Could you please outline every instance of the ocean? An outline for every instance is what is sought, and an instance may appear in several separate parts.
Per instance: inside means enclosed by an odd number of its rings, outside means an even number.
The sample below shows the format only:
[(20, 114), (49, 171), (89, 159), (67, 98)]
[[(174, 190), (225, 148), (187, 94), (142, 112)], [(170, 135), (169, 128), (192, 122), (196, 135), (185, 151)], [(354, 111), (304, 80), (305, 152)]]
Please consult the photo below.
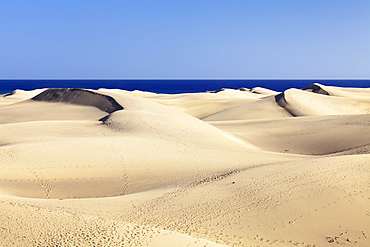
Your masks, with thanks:
[(16, 89), (31, 90), (39, 88), (83, 88), (94, 89), (105, 88), (116, 89), (150, 91), (148, 92), (173, 94), (178, 93), (192, 93), (218, 90), (222, 88), (229, 88), (233, 89), (244, 88), (262, 87), (278, 91), (283, 91), (289, 88), (303, 88), (315, 82), (330, 86), (351, 87), (361, 87), (365, 88), (370, 87), (370, 79), (347, 79), (343, 80), (329, 79), (244, 79), (156, 79), (70, 79), (34, 79), (30, 80), (22, 79), (14, 79), (8, 80), (0, 79), (0, 94), (8, 93)]

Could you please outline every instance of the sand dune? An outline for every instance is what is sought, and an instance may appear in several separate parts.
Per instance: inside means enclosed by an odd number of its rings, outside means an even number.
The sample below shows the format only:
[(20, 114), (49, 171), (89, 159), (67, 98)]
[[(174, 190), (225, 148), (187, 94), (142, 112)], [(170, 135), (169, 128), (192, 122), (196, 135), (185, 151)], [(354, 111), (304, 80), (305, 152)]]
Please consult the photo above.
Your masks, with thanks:
[(261, 94), (256, 94), (249, 91), (234, 90), (230, 89), (226, 89), (216, 93), (189, 93), (169, 95), (167, 94), (156, 94), (144, 92), (129, 92), (130, 95), (146, 98), (161, 104), (172, 107), (185, 113), (198, 118), (203, 118), (205, 117), (229, 108), (251, 102), (266, 96)]
[(6, 94), (0, 95), (0, 106), (3, 106), (11, 104), (22, 101), (28, 99), (29, 99), (37, 95), (46, 89), (38, 89), (30, 91), (26, 91), (17, 89), (18, 90), (15, 90)]
[(343, 97), (348, 98), (362, 99), (369, 100), (370, 94), (370, 89), (368, 88), (347, 88), (331, 86), (326, 86), (318, 83), (314, 83), (314, 84), (308, 86), (304, 88), (302, 90), (319, 93), (327, 95)]
[(64, 103), (80, 105), (93, 106), (99, 109), (108, 113), (112, 113), (119, 110), (121, 110), (124, 108), (119, 104), (117, 103), (115, 99), (109, 96), (82, 89), (48, 89), (32, 98), (32, 100), (44, 102), (60, 102)]
[(279, 93), (279, 92), (272, 90), (260, 87), (255, 87), (251, 89), (250, 92), (259, 94), (268, 95), (275, 95)]
[(98, 119), (103, 117), (112, 112), (124, 109), (112, 97), (96, 93), (88, 90), (74, 89), (47, 89), (36, 95), (30, 94), (24, 94), (23, 97), (33, 97), (16, 103), (10, 104), (0, 108), (0, 124), (32, 121), (53, 120), (73, 120)]
[(212, 121), (233, 120), (259, 119), (270, 118), (281, 118), (290, 117), (291, 115), (286, 111), (278, 105), (276, 104), (274, 96), (271, 96), (258, 100), (241, 105), (230, 108), (213, 114), (206, 117), (202, 118), (202, 120), (207, 121)]
[(349, 98), (325, 95), (307, 92), (303, 90), (294, 89), (290, 89), (276, 96), (276, 100), (277, 104), (286, 110), (290, 114), (293, 116), (304, 116), (327, 115), (355, 114), (366, 114), (370, 113), (370, 102), (369, 98), (365, 99), (353, 99)]
[[(201, 179), (216, 172), (225, 172), (250, 165), (245, 162), (246, 157), (255, 159), (257, 164), (288, 159), (297, 159), (297, 157), (281, 157), (274, 154), (257, 152), (254, 146), (193, 117), (147, 100), (112, 93), (118, 103), (125, 106), (125, 110), (114, 112), (102, 118), (107, 112), (99, 111), (94, 107), (77, 106), (70, 104), (40, 102), (44, 107), (37, 106), (37, 112), (32, 100), (3, 107), (3, 122), (8, 119), (6, 113), (10, 111), (22, 114), (22, 120), (27, 119), (26, 122), (19, 122), (19, 116), (10, 115), (16, 120), (11, 124), (2, 124), (2, 152), (17, 154), (4, 157), (2, 161), (2, 172), (0, 181), (4, 193), (19, 196), (43, 198), (80, 198), (122, 195), (163, 186), (172, 186), (196, 178)], [(87, 114), (98, 114), (95, 119), (86, 120)], [(25, 106), (29, 106), (33, 114), (25, 115)], [(65, 121), (66, 116), (70, 116), (74, 121)], [(32, 171), (23, 168), (26, 162)], [(59, 117), (58, 121), (50, 121), (54, 116)], [(30, 161), (29, 157), (39, 157)], [(18, 133), (16, 137), (11, 133)]]
[(370, 104), (369, 89), (342, 88), (314, 84), (302, 89), (290, 89), (280, 93), (262, 88), (233, 90), (229, 89), (212, 92), (166, 95), (147, 92), (106, 89), (93, 90), (83, 89), (41, 89), (28, 92), (20, 90), (0, 97), (0, 246), (269, 246), (367, 246), (370, 238), (369, 218)]
[(314, 116), (316, 117), (293, 118), (258, 120), (220, 121), (208, 122), (215, 126), (253, 144), (262, 149), (276, 152), (315, 155), (334, 154), (352, 150), (356, 153), (369, 153), (370, 143), (370, 114), (364, 114), (362, 115)]
[[(261, 98), (241, 105), (231, 107), (202, 118), (203, 120), (208, 121), (237, 120), (243, 120), (292, 117), (303, 116), (337, 115), (348, 114), (366, 114), (370, 113), (370, 94), (365, 90), (354, 93), (348, 93), (348, 97), (344, 90), (340, 95), (337, 94), (334, 96), (326, 95), (327, 91), (325, 91), (320, 87), (316, 85), (307, 87), (305, 90), (293, 89), (289, 89), (279, 94)], [(340, 91), (337, 89), (330, 89), (329, 92), (336, 91)]]

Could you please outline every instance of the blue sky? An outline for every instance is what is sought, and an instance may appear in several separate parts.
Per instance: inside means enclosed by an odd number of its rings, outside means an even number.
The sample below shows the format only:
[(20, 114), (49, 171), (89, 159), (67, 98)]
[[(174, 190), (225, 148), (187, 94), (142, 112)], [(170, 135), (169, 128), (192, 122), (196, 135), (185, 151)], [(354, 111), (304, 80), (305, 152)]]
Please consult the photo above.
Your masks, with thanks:
[(0, 0), (0, 78), (192, 78), (370, 78), (370, 0), (364, 0), (235, 0), (174, 0), (170, 1), (154, 0), (150, 1), (130, 0), (66, 0), (62, 1), (40, 0)]

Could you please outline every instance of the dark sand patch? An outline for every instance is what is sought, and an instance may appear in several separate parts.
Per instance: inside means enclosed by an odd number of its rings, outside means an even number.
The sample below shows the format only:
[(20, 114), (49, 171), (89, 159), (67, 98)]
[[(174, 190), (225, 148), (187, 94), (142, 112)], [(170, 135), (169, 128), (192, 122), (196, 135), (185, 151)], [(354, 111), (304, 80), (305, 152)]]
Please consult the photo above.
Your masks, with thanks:
[(61, 88), (57, 89), (48, 89), (39, 94), (31, 99), (36, 101), (51, 102), (60, 102), (64, 103), (91, 106), (97, 107), (99, 109), (110, 114), (116, 111), (124, 109), (115, 99), (109, 96), (97, 93), (87, 90), (83, 89), (65, 88)]

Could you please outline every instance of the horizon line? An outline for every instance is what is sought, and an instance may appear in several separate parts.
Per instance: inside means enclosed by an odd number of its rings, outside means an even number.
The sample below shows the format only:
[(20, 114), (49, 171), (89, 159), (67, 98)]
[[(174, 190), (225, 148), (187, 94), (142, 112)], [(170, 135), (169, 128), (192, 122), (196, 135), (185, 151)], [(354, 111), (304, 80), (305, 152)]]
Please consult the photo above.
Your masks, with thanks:
[(0, 78), (0, 80), (370, 80), (370, 78)]

